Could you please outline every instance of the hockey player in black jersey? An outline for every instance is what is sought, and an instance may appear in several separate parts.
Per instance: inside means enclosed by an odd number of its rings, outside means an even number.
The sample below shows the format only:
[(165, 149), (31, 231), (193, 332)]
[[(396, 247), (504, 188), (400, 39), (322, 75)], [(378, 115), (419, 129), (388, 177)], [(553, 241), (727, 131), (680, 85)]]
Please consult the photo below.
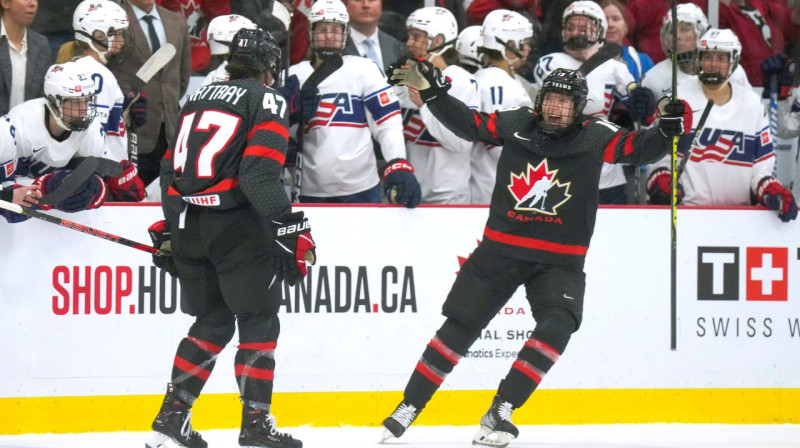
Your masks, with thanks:
[(231, 80), (204, 86), (191, 95), (181, 111), (178, 133), (161, 164), (161, 186), (165, 219), (149, 228), (155, 246), (172, 254), (155, 256), (154, 263), (176, 275), (180, 281), (182, 309), (197, 319), (179, 344), (164, 402), (152, 426), (155, 433), (147, 448), (172, 447), (204, 448), (208, 445), (190, 425), (190, 410), (211, 373), (218, 355), (232, 338), (238, 324), (239, 344), (235, 359), (235, 373), (243, 406), (239, 444), (246, 447), (301, 448), (302, 442), (276, 430), (276, 423), (270, 412), (276, 348), (280, 327), (277, 313), (281, 297), (281, 279), (293, 284), (306, 274), (306, 262), (314, 262), (315, 248), (308, 221), (301, 212), (294, 212), (280, 181), (288, 142), (288, 108), (285, 100), (271, 86), (280, 72), (281, 52), (271, 35), (260, 29), (240, 29), (231, 43), (227, 68)]
[(503, 147), (492, 196), (489, 216), (482, 241), (462, 267), (443, 306), (444, 323), (424, 350), (404, 391), (404, 399), (392, 414), (384, 420), (384, 440), (401, 436), (426, 405), (440, 385), (519, 286), (524, 285), (536, 326), (499, 386), (488, 412), (480, 419), (480, 429), (473, 439), (474, 444), (503, 447), (519, 435), (511, 419), (512, 412), (524, 404), (564, 351), (571, 336), (581, 324), (585, 285), (584, 263), (594, 226), (598, 203), (599, 179), (603, 162), (641, 164), (656, 160), (670, 149), (671, 138), (691, 128), (691, 111), (680, 101), (671, 102), (666, 98), (660, 103), (662, 115), (659, 127), (632, 133), (606, 121), (581, 115), (588, 93), (585, 79), (576, 71), (556, 68), (544, 81), (533, 110), (526, 107), (509, 109), (490, 114), (473, 111), (448, 94), (449, 82), (427, 61), (409, 60), (390, 68), (390, 83), (417, 88), (433, 115), (454, 133), (465, 139)]

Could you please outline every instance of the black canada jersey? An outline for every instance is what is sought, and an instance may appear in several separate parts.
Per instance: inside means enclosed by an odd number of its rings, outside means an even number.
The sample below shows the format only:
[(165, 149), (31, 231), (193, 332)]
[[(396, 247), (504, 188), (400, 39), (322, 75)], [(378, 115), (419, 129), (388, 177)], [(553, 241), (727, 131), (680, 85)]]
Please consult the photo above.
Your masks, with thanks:
[[(275, 208), (285, 209), (289, 204), (280, 182), (288, 141), (288, 106), (284, 98), (274, 90), (254, 80), (241, 79), (207, 85), (202, 87), (189, 97), (181, 112), (175, 139), (165, 157), (171, 164), (171, 180), (166, 189), (166, 195), (172, 198), (179, 196), (184, 201), (195, 205), (223, 209), (235, 208), (249, 202), (270, 216)], [(249, 193), (247, 183), (257, 188)]]
[(582, 267), (594, 228), (599, 199), (599, 181), (603, 162), (641, 164), (656, 160), (670, 149), (670, 139), (663, 136), (657, 128), (634, 132), (626, 131), (611, 123), (597, 118), (586, 119), (558, 138), (545, 137), (539, 130), (531, 109), (526, 107), (509, 109), (491, 114), (474, 112), (449, 95), (440, 95), (427, 103), (434, 115), (456, 134), (467, 140), (480, 141), (503, 147), (499, 162), (490, 207), (490, 214), (481, 244), (512, 258)]

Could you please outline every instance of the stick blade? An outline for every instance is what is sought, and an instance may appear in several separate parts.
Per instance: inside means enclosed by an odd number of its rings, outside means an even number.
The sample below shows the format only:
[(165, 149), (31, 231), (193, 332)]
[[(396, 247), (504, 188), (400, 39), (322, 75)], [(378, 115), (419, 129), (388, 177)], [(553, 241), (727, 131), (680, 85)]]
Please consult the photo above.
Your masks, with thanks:
[(165, 67), (176, 54), (176, 50), (173, 44), (169, 43), (165, 43), (146, 61), (136, 73), (135, 76), (141, 81), (143, 85), (148, 83), (156, 73)]

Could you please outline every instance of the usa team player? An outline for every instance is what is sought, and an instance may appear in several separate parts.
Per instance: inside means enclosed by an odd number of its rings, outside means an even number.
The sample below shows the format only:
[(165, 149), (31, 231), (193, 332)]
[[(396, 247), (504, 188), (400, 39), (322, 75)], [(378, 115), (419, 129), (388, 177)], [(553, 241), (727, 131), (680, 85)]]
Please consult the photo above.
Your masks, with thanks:
[[(381, 179), (387, 199), (411, 208), (419, 204), (421, 197), (420, 187), (412, 166), (407, 160), (401, 112), (396, 94), (388, 84), (379, 67), (371, 60), (358, 56), (342, 55), (349, 30), (349, 17), (345, 5), (339, 0), (319, 0), (310, 7), (309, 24), (311, 59), (292, 66), (288, 73), (297, 77), (302, 90), (312, 89), (306, 83), (315, 71), (339, 66), (326, 76), (317, 87), (316, 104), (310, 109), (303, 103), (303, 114), (311, 114), (311, 118), (299, 124), (302, 143), (302, 175), (300, 191), (300, 202), (333, 203), (381, 203)], [(388, 161), (379, 178), (372, 140), (373, 136), (380, 145), (384, 158)]]
[[(25, 186), (17, 184), (10, 180), (6, 180), (0, 183), (0, 200), (28, 207), (32, 207), (38, 203), (38, 198), (41, 197), (40, 186), (36, 184)], [(9, 179), (15, 170), (17, 161), (16, 145), (10, 124), (6, 119), (0, 119), (0, 172), (5, 179)], [(4, 217), (10, 222), (18, 222), (24, 220), (22, 216), (6, 210), (0, 210), (0, 216)]]
[[(751, 90), (729, 80), (738, 65), (742, 48), (738, 38), (731, 30), (711, 28), (699, 39), (697, 49), (697, 77), (688, 79), (679, 86), (681, 96), (689, 103), (698, 121), (710, 99), (714, 101), (701, 135), (695, 140), (695, 133), (681, 137), (678, 145), (681, 158), (690, 155), (679, 181), (679, 197), (683, 205), (734, 206), (760, 204), (777, 211), (780, 219), (785, 222), (795, 219), (797, 215), (797, 204), (791, 192), (772, 176), (776, 159), (767, 115), (759, 96)], [(666, 157), (651, 167), (646, 188), (652, 204), (667, 204), (671, 203), (671, 184), (670, 159)]]
[[(691, 120), (691, 113), (683, 102), (663, 102), (664, 115), (658, 127), (632, 133), (604, 120), (583, 116), (582, 111), (587, 102), (588, 90), (586, 81), (579, 72), (567, 69), (555, 69), (543, 80), (533, 110), (524, 107), (488, 114), (475, 112), (447, 93), (449, 85), (439, 70), (427, 62), (408, 60), (406, 66), (393, 69), (391, 81), (415, 87), (433, 114), (454, 132), (468, 139), (502, 146), (488, 219), (481, 243), (463, 265), (443, 306), (445, 321), (423, 352), (405, 389), (403, 400), (383, 423), (386, 429), (384, 439), (401, 436), (424, 408), (448, 375), (519, 286), (524, 285), (536, 324), (530, 339), (526, 341), (499, 388), (488, 411), (480, 420), (480, 428), (473, 440), (474, 444), (504, 447), (520, 433), (511, 420), (512, 412), (523, 405), (564, 351), (572, 334), (581, 325), (585, 285), (584, 264), (593, 231), (598, 205), (599, 180), (604, 162), (645, 163), (669, 152), (672, 137), (683, 133), (683, 119)], [(558, 226), (536, 217), (559, 217)]]

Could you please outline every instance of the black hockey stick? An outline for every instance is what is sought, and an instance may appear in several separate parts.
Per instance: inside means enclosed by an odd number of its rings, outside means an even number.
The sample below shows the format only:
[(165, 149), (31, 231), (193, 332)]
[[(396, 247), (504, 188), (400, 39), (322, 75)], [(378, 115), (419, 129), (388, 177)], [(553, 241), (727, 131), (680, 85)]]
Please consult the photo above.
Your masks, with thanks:
[[(677, 347), (677, 225), (678, 176), (677, 170), (678, 137), (673, 135), (671, 158), (671, 169), (672, 173), (671, 192), (671, 231), (670, 286), (670, 330), (671, 334), (670, 341), (670, 348), (674, 351)], [(671, 54), (672, 70), (672, 84), (671, 101), (677, 101), (677, 83), (678, 73), (677, 50), (678, 46), (677, 29), (679, 24), (677, 13), (677, 0), (670, 0), (670, 11), (672, 19), (672, 24), (671, 37), (673, 50)]]
[(705, 107), (695, 130), (695, 134), (689, 147), (685, 155), (681, 160), (677, 170), (677, 174), (676, 179), (679, 180), (691, 155), (692, 150), (696, 145), (700, 135), (705, 125), (705, 123), (714, 104), (713, 100), (709, 99)]
[(595, 69), (607, 61), (617, 57), (621, 55), (622, 48), (619, 44), (611, 42), (605, 42), (598, 50), (595, 54), (582, 63), (578, 70), (581, 74), (585, 77)]
[(154, 247), (136, 242), (116, 235), (65, 219), (46, 214), (28, 207), (25, 207), (5, 201), (0, 200), (0, 208), (8, 210), (12, 212), (35, 218), (89, 235), (146, 252), (152, 254), (170, 255), (168, 253), (160, 251)]

